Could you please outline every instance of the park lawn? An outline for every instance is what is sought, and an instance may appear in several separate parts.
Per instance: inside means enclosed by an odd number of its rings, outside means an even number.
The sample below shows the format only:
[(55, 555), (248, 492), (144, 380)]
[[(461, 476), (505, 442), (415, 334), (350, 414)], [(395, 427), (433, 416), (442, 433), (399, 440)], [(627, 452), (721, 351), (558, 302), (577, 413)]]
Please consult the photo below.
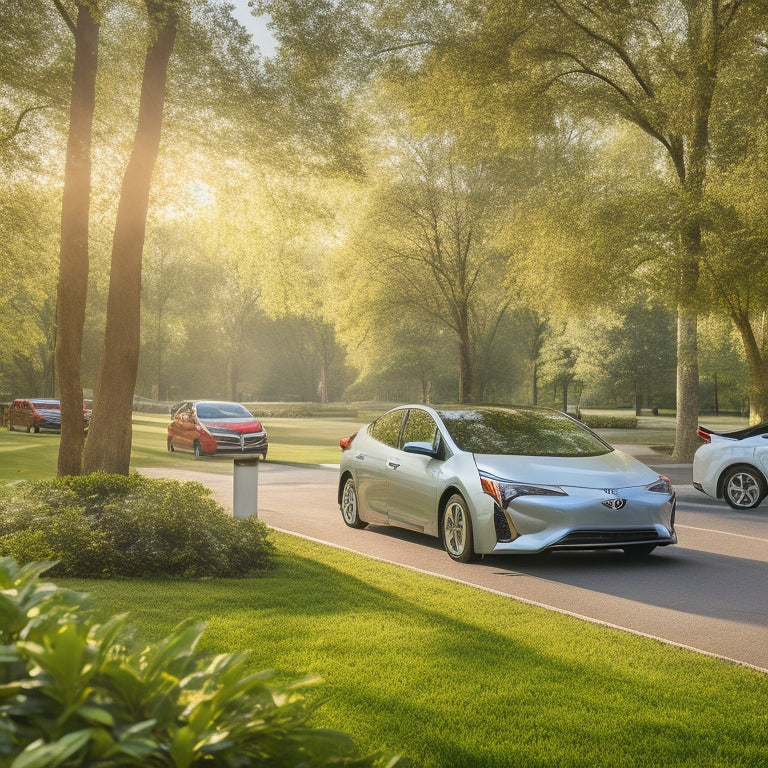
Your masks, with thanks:
[[(338, 464), (340, 456), (339, 438), (355, 433), (363, 424), (355, 419), (313, 417), (309, 418), (270, 418), (263, 421), (269, 435), (268, 461), (301, 464)], [(38, 480), (55, 476), (60, 435), (54, 432), (26, 433), (1, 429), (0, 434), (0, 483), (22, 480)], [(166, 428), (169, 421), (167, 416), (136, 413), (133, 418), (132, 467), (166, 467), (196, 469), (207, 472), (232, 474), (232, 457), (206, 458), (195, 461), (190, 453), (168, 453), (166, 447)]]
[(202, 648), (211, 654), (251, 649), (253, 669), (273, 669), (281, 683), (315, 673), (325, 682), (309, 691), (309, 702), (322, 705), (312, 716), (312, 724), (347, 730), (364, 750), (400, 753), (411, 768), (602, 767), (670, 766), (695, 768), (727, 766), (765, 768), (768, 751), (768, 676), (753, 670), (525, 604), (504, 597), (277, 532), (271, 532), (279, 552), (275, 569), (258, 578), (238, 580), (156, 581), (134, 580), (66, 580), (64, 584), (94, 594), (100, 617), (127, 611), (145, 641), (156, 641), (188, 616), (208, 623)]

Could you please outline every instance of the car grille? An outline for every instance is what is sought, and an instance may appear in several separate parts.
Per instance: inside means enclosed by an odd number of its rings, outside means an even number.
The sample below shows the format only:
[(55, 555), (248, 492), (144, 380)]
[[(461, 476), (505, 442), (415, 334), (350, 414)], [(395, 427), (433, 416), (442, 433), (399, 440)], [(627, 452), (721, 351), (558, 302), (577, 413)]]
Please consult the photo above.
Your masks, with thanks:
[(267, 441), (265, 433), (253, 433), (241, 435), (235, 432), (225, 433), (218, 431), (213, 435), (216, 439), (218, 450), (225, 451), (237, 451), (239, 452), (258, 451), (266, 447)]
[(549, 548), (587, 548), (612, 547), (643, 543), (657, 543), (668, 542), (668, 538), (659, 536), (658, 532), (653, 528), (646, 529), (616, 530), (586, 530), (572, 531)]

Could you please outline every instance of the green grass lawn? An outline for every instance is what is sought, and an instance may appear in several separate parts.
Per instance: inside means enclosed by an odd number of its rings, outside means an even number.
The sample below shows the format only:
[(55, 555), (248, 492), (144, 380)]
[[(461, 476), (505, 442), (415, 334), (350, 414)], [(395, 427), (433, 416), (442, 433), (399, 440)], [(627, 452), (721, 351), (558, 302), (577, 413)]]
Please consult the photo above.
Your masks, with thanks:
[[(353, 434), (363, 423), (353, 418), (313, 418), (272, 418), (263, 420), (269, 435), (268, 461), (302, 464), (338, 463), (340, 454), (339, 438)], [(59, 434), (51, 432), (30, 433), (14, 432), (2, 429), (0, 433), (0, 484), (21, 479), (35, 480), (53, 477), (56, 473)], [(169, 419), (165, 415), (134, 414), (131, 467), (171, 467), (198, 468), (207, 472), (232, 474), (232, 458), (207, 458), (195, 461), (190, 453), (168, 453), (166, 449), (166, 429)]]
[(452, 768), (673, 766), (677, 768), (765, 767), (768, 754), (768, 676), (752, 670), (527, 605), (506, 598), (275, 532), (279, 553), (276, 569), (257, 579), (184, 581), (66, 581), (67, 585), (93, 593), (102, 619), (114, 612), (128, 612), (146, 641), (156, 641), (187, 616), (208, 622), (203, 649), (217, 653), (251, 648), (253, 669), (274, 669), (280, 681), (294, 680), (311, 672), (325, 681), (310, 694), (310, 702), (323, 704), (313, 716), (313, 724), (347, 730), (365, 750), (403, 753), (406, 767)]

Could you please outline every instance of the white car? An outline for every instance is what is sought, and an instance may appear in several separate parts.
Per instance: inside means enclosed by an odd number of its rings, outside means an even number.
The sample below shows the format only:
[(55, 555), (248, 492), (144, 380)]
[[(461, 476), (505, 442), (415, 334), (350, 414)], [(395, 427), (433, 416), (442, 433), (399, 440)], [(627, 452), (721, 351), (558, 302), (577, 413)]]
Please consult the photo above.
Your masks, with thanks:
[(440, 537), (449, 557), (462, 563), (485, 553), (531, 553), (560, 549), (620, 549), (630, 555), (647, 555), (657, 547), (677, 543), (674, 527), (675, 493), (668, 480), (629, 455), (617, 451), (584, 425), (563, 413), (539, 408), (464, 407), (435, 409), (418, 404), (393, 408), (353, 436), (342, 439), (338, 499), (344, 523), (353, 528), (363, 528), (370, 524), (396, 526)]
[(759, 505), (768, 492), (768, 422), (759, 425), (728, 433), (717, 433), (700, 426), (697, 435), (706, 442), (695, 453), (693, 463), (693, 486), (713, 498), (724, 499), (733, 509), (750, 509)]

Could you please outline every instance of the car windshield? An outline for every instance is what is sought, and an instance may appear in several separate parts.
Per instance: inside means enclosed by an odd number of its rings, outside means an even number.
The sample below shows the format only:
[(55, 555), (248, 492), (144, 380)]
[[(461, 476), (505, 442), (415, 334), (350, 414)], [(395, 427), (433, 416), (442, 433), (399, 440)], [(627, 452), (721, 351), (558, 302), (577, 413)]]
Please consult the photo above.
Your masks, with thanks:
[(602, 455), (610, 452), (614, 449), (576, 421), (558, 412), (530, 409), (489, 409), (439, 411), (440, 416), (454, 441), (461, 450), (477, 454), (498, 455), (519, 455), (561, 457), (585, 457)]
[(220, 403), (198, 403), (196, 407), (197, 417), (201, 419), (253, 419), (252, 414), (243, 406), (237, 403), (231, 403), (224, 402)]

